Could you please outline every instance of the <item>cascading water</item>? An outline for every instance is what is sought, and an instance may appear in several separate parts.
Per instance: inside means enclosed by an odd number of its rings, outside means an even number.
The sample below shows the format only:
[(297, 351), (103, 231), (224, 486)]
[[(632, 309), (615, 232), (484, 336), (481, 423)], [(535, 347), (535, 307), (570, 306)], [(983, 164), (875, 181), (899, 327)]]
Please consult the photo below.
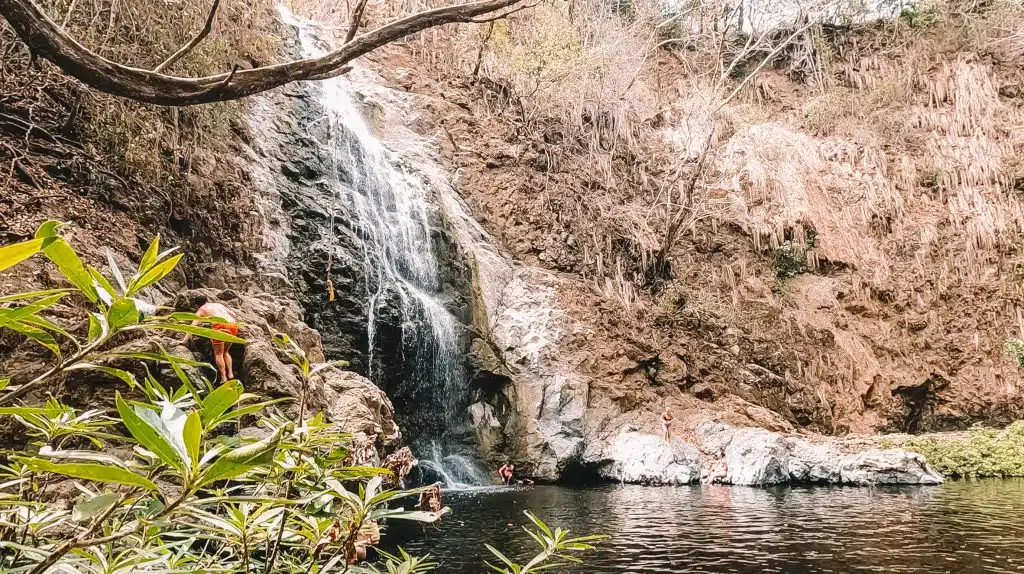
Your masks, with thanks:
[[(427, 428), (420, 428), (416, 451), (421, 460), (420, 464), (451, 487), (485, 484), (486, 479), (471, 458), (452, 452), (452, 430), (460, 425), (469, 398), (460, 337), (461, 325), (437, 298), (443, 286), (438, 274), (439, 263), (432, 246), (428, 207), (429, 189), (423, 180), (405, 168), (400, 160), (377, 139), (355, 105), (355, 97), (350, 80), (340, 77), (318, 82), (319, 102), (327, 114), (323, 120), (329, 123), (327, 151), (334, 163), (328, 187), (333, 195), (331, 201), (347, 201), (356, 214), (358, 231), (363, 240), (367, 295), (368, 376), (377, 383), (379, 371), (374, 355), (380, 309), (391, 299), (397, 297), (402, 326), (402, 352), (417, 390), (417, 407), (430, 415)], [(281, 7), (282, 21), (296, 28), (303, 58), (323, 55), (326, 44), (319, 38), (316, 26), (303, 21)]]

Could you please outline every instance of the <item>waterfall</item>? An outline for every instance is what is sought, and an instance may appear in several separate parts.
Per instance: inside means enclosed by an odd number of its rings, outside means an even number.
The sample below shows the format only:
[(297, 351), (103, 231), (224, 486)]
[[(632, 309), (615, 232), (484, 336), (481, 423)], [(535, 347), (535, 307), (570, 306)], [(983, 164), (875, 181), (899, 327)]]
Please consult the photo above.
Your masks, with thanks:
[[(462, 326), (438, 299), (442, 288), (438, 258), (433, 249), (429, 219), (430, 186), (396, 154), (387, 148), (375, 135), (355, 104), (356, 98), (353, 82), (343, 76), (315, 83), (329, 128), (326, 149), (334, 164), (328, 183), (332, 212), (337, 211), (338, 202), (345, 202), (357, 217), (353, 224), (363, 241), (363, 259), (367, 290), (368, 378), (379, 384), (374, 352), (380, 310), (398, 295), (402, 326), (402, 355), (411, 360), (417, 399), (416, 407), (432, 416), (430, 428), (417, 438), (416, 450), (424, 469), (442, 478), (449, 487), (483, 484), (487, 479), (471, 459), (452, 452), (451, 431), (463, 423), (469, 394), (460, 337)], [(302, 57), (322, 56), (327, 45), (318, 35), (318, 28), (280, 7), (283, 22), (296, 28)]]

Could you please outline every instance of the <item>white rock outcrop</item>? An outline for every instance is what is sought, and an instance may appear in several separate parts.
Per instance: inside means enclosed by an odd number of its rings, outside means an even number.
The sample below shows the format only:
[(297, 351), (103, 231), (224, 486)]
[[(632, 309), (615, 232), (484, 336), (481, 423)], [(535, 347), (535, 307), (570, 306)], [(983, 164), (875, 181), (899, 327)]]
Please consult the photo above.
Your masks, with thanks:
[(667, 444), (662, 437), (644, 433), (624, 431), (616, 437), (608, 454), (609, 460), (600, 466), (599, 473), (604, 479), (624, 482), (657, 485), (683, 485), (693, 483), (699, 479), (701, 470), (701, 459), (697, 449), (676, 439)]
[(760, 429), (730, 427), (719, 423), (706, 422), (697, 426), (697, 439), (703, 450), (713, 459), (721, 458), (725, 462), (724, 476), (717, 477), (716, 481), (729, 484), (757, 486), (790, 483), (818, 483), (860, 485), (891, 484), (939, 484), (943, 482), (943, 476), (927, 464), (923, 455), (900, 449), (873, 449), (849, 453), (840, 450), (842, 439), (816, 444), (800, 437), (788, 436)]

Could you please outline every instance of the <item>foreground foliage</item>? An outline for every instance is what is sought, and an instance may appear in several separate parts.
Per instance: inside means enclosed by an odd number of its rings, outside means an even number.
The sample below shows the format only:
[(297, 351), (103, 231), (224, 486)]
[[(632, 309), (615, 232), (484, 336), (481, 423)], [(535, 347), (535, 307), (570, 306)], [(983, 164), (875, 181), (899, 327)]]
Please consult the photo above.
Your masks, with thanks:
[(900, 447), (923, 454), (930, 464), (944, 474), (952, 476), (970, 478), (993, 477), (1015, 477), (1024, 476), (1024, 421), (1017, 421), (1002, 430), (980, 428), (972, 429), (962, 437), (916, 437), (902, 443)]
[[(382, 487), (388, 469), (349, 465), (349, 436), (317, 414), (305, 416), (305, 384), (294, 422), (277, 410), (277, 401), (260, 402), (235, 379), (216, 386), (201, 375), (210, 365), (172, 355), (163, 350), (127, 353), (110, 349), (116, 335), (137, 331), (172, 331), (244, 344), (242, 339), (191, 322), (219, 321), (186, 313), (167, 313), (141, 299), (143, 291), (170, 273), (181, 259), (152, 242), (131, 279), (109, 257), (111, 279), (81, 261), (52, 220), (43, 225), (33, 240), (0, 248), (0, 272), (41, 251), (75, 288), (0, 296), (0, 327), (18, 332), (48, 350), (55, 357), (53, 368), (17, 388), (0, 378), (0, 415), (19, 423), (29, 440), (24, 449), (3, 452), (0, 462), (0, 571), (39, 574), (46, 572), (313, 572), (378, 571), (375, 566), (351, 567), (380, 536), (380, 526), (391, 520), (436, 521), (449, 511), (404, 510), (396, 502), (426, 489), (386, 490)], [(92, 371), (125, 383), (123, 391), (114, 391), (112, 413), (99, 409), (81, 411), (50, 396), (41, 407), (16, 403), (27, 396), (34, 396), (73, 371)], [(572, 553), (590, 548), (591, 537), (571, 539), (529, 514), (537, 530), (529, 531), (543, 549), (523, 567), (503, 556), (499, 572), (524, 573), (573, 559)], [(87, 334), (60, 325), (41, 314), (71, 297), (89, 303)], [(282, 333), (275, 339), (301, 370), (304, 382), (336, 364), (310, 365), (303, 351)], [(381, 566), (388, 572), (427, 572), (434, 563), (402, 553), (386, 557)], [(150, 365), (168, 365), (173, 383), (161, 382)]]

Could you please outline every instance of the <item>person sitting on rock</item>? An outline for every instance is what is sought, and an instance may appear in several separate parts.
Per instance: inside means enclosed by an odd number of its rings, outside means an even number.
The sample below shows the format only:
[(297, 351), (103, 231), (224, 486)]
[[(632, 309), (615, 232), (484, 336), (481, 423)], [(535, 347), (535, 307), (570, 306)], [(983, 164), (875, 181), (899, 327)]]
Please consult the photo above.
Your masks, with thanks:
[(355, 537), (350, 543), (350, 547), (346, 549), (346, 554), (350, 565), (367, 560), (368, 547), (380, 543), (380, 531), (378, 523), (372, 520), (366, 520), (362, 525)]
[(426, 512), (432, 512), (436, 513), (441, 511), (442, 507), (442, 501), (441, 486), (439, 482), (433, 485), (427, 490), (421, 493), (419, 501), (419, 510)]
[(391, 475), (385, 478), (385, 483), (390, 486), (398, 486), (401, 490), (405, 490), (405, 478), (417, 463), (409, 447), (402, 447), (402, 448), (386, 457), (381, 466), (392, 471)]
[(725, 459), (723, 458), (712, 467), (710, 471), (706, 473), (701, 482), (704, 484), (712, 484), (720, 481), (724, 479), (728, 476), (728, 465)]
[[(200, 317), (211, 317), (225, 320), (225, 323), (215, 322), (210, 325), (211, 329), (223, 332), (234, 336), (238, 336), (238, 324), (232, 312), (223, 304), (207, 300), (196, 310), (196, 315)], [(233, 378), (232, 359), (229, 352), (232, 343), (218, 340), (211, 340), (215, 362), (218, 368), (223, 383)], [(202, 321), (195, 321), (192, 325), (200, 325)], [(185, 338), (186, 343), (191, 339), (190, 335)]]
[(670, 410), (666, 408), (662, 415), (661, 419), (664, 430), (664, 439), (666, 444), (670, 444), (671, 438), (671, 426), (674, 418)]
[(514, 466), (510, 460), (498, 470), (498, 474), (504, 484), (508, 485), (512, 484), (513, 477), (514, 471)]

